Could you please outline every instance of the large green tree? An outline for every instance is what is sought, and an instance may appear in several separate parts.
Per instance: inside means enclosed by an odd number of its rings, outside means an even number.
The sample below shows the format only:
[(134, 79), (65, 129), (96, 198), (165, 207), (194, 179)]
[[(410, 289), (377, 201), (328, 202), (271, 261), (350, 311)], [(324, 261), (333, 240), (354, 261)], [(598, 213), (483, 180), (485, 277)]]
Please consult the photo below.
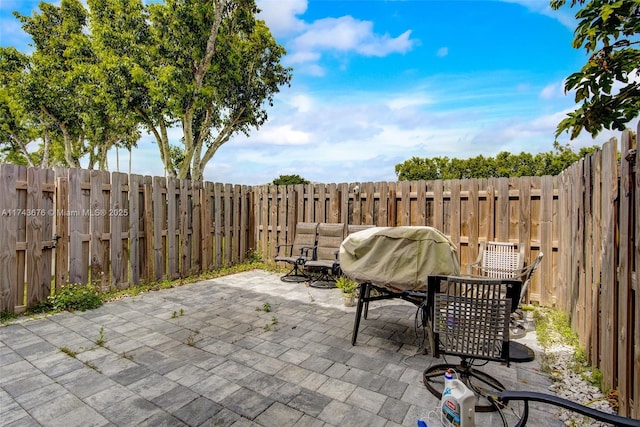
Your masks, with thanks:
[[(57, 164), (70, 167), (80, 167), (80, 158), (87, 158), (89, 168), (97, 167), (107, 170), (107, 152), (115, 145), (131, 146), (139, 138), (138, 125), (135, 119), (117, 104), (117, 94), (112, 94), (111, 87), (105, 80), (102, 67), (94, 51), (93, 41), (87, 25), (89, 18), (88, 12), (79, 0), (62, 0), (59, 7), (45, 2), (39, 4), (40, 11), (28, 16), (15, 13), (23, 28), (32, 38), (34, 50), (30, 55), (21, 54), (12, 48), (1, 48), (0, 53), (0, 66), (3, 70), (0, 85), (0, 107), (3, 111), (0, 122), (3, 134), (1, 140), (7, 153), (6, 159), (18, 162), (22, 157), (28, 165), (50, 166)], [(40, 148), (35, 150), (28, 145), (39, 141)]]
[[(139, 0), (89, 0), (96, 31), (102, 39), (98, 52), (104, 62), (111, 63), (114, 78), (118, 77), (122, 98), (156, 140), (165, 169), (170, 176), (202, 180), (205, 167), (219, 148), (238, 132), (248, 133), (251, 129), (260, 127), (267, 119), (266, 105), (270, 105), (280, 86), (290, 83), (290, 69), (281, 66), (280, 60), (285, 53), (284, 48), (276, 43), (265, 23), (254, 18), (258, 11), (253, 0), (167, 0), (161, 3), (154, 3), (145, 8)], [(176, 125), (181, 126), (183, 135), (179, 152), (170, 143), (167, 130)]]
[[(575, 100), (579, 105), (576, 110), (570, 113), (557, 127), (556, 136), (566, 131), (570, 133), (571, 139), (577, 137), (583, 129), (595, 136), (604, 129), (624, 130), (626, 124), (638, 116), (640, 109), (640, 75), (638, 74), (640, 65), (639, 35), (640, 31), (640, 2), (636, 0), (571, 0), (569, 5), (578, 9), (575, 17), (579, 20), (572, 46), (578, 49), (584, 48), (590, 56), (581, 70), (572, 74), (565, 81), (565, 91), (575, 91)], [(557, 10), (568, 2), (564, 0), (552, 0), (549, 4)]]

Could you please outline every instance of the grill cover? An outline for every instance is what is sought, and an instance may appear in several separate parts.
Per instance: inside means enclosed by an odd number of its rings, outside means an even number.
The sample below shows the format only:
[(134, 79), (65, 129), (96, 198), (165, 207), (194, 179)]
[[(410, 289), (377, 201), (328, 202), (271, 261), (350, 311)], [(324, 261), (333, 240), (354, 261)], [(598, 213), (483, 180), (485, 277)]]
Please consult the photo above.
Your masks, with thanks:
[(350, 234), (341, 244), (339, 255), (340, 267), (345, 275), (361, 283), (368, 282), (395, 292), (401, 292), (407, 290), (417, 290), (426, 291), (428, 275), (460, 275), (460, 268), (456, 248), (443, 234), (433, 227), (421, 226), (401, 226), (399, 227), (374, 227)]

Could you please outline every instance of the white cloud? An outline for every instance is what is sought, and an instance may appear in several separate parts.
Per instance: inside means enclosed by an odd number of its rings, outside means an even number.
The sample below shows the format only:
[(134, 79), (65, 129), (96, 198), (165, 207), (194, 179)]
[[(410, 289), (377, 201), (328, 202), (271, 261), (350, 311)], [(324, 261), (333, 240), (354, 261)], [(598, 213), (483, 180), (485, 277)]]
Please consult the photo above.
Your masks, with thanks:
[(448, 47), (442, 47), (438, 49), (437, 54), (438, 57), (444, 57), (448, 55)]
[(549, 5), (549, 1), (535, 0), (498, 0), (500, 1), (522, 5), (531, 11), (549, 17), (558, 21), (563, 25), (572, 31), (576, 28), (578, 22), (574, 16), (578, 9), (577, 7), (571, 8), (567, 5), (564, 6), (557, 10), (553, 10)]
[(562, 98), (566, 96), (564, 90), (564, 82), (559, 82), (557, 83), (552, 83), (544, 87), (540, 93), (539, 97), (542, 99), (551, 100), (549, 99)]
[(309, 95), (305, 94), (297, 94), (291, 97), (290, 103), (300, 112), (307, 112), (311, 111), (314, 105), (314, 101)]
[(412, 95), (404, 95), (393, 98), (386, 102), (386, 105), (393, 110), (402, 109), (410, 107), (415, 107), (430, 104), (433, 102), (428, 96), (420, 94), (414, 94)]
[(292, 125), (281, 125), (279, 126), (266, 126), (260, 130), (260, 138), (264, 143), (278, 145), (304, 145), (310, 142), (312, 136), (307, 132), (294, 129)]
[(291, 44), (293, 46), (292, 55), (297, 63), (304, 59), (316, 60), (319, 52), (327, 51), (352, 52), (367, 56), (386, 56), (393, 53), (405, 53), (413, 47), (414, 41), (410, 39), (411, 31), (408, 30), (396, 37), (392, 37), (388, 34), (380, 35), (373, 33), (373, 22), (357, 20), (350, 16), (344, 16), (339, 18), (327, 18), (318, 20), (306, 26), (305, 31), (294, 39)]
[(305, 23), (300, 19), (296, 15), (302, 15), (307, 9), (307, 0), (257, 0), (257, 5), (261, 11), (259, 17), (265, 21), (274, 35), (281, 36), (299, 32), (304, 29)]

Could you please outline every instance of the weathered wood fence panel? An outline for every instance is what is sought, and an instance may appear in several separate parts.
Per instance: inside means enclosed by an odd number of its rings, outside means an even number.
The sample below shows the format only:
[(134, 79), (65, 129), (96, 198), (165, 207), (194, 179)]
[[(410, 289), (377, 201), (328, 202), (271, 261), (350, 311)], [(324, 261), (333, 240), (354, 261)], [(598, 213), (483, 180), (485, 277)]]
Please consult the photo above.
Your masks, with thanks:
[(602, 149), (574, 164), (558, 176), (560, 217), (555, 223), (562, 228), (560, 234), (558, 272), (551, 277), (556, 279), (556, 303), (569, 317), (592, 364), (602, 371), (604, 388), (618, 390), (619, 414), (640, 419), (640, 293), (637, 276), (640, 235), (638, 215), (637, 135), (627, 130), (622, 135), (620, 148), (615, 137), (603, 145)]
[(252, 195), (250, 187), (197, 182), (102, 171), (58, 168), (53, 170), (2, 164), (0, 168), (0, 214), (0, 312), (22, 312), (69, 283), (94, 284), (102, 291), (122, 289), (145, 282), (185, 277), (244, 260), (247, 253), (256, 248), (252, 219)]

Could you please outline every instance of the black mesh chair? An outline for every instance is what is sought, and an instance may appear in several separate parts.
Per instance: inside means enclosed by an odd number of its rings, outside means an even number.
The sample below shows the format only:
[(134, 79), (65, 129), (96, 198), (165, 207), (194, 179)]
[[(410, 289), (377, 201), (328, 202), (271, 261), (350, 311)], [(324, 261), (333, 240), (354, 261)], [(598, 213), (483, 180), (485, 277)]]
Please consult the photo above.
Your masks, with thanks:
[(449, 276), (432, 278), (430, 282), (428, 303), (433, 305), (430, 322), (433, 334), (431, 342), (433, 357), (457, 356), (461, 360), (457, 363), (445, 363), (433, 365), (424, 371), (423, 379), (426, 387), (435, 397), (441, 397), (444, 386), (444, 375), (447, 370), (453, 369), (461, 380), (477, 395), (478, 401), (475, 408), (476, 412), (486, 412), (496, 410), (495, 405), (486, 397), (497, 395), (504, 390), (503, 384), (492, 376), (475, 368), (490, 361), (494, 361), (509, 365), (509, 324), (512, 307), (516, 307), (520, 296), (521, 280), (505, 279)]

